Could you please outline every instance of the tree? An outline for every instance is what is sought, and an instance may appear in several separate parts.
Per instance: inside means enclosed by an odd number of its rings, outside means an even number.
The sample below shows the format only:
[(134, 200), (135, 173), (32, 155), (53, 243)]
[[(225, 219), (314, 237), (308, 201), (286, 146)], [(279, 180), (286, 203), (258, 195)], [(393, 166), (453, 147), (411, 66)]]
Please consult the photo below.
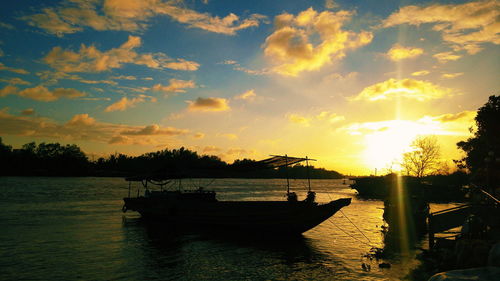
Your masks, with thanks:
[(437, 172), (441, 164), (439, 160), (440, 156), (440, 149), (439, 145), (435, 136), (422, 136), (416, 138), (411, 145), (412, 151), (403, 154), (403, 159), (401, 165), (408, 175), (416, 176), (420, 178), (425, 176)]
[(471, 130), (475, 135), (464, 141), (457, 142), (457, 146), (465, 152), (466, 156), (460, 160), (457, 161), (460, 167), (469, 169), (474, 176), (489, 167), (500, 157), (500, 96), (493, 96), (495, 95), (489, 97), (488, 102), (479, 109), (475, 118), (477, 128), (475, 131)]

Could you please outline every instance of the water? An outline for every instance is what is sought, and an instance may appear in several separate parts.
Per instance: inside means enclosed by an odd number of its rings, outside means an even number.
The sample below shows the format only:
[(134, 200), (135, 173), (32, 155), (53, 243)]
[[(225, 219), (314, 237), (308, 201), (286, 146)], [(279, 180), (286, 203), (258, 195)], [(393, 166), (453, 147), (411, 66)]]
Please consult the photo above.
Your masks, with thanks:
[[(383, 247), (380, 228), (382, 224), (383, 202), (375, 200), (358, 200), (353, 191), (340, 180), (312, 180), (313, 189), (317, 192), (317, 201), (323, 202), (346, 197), (353, 197), (352, 203), (328, 221), (305, 233), (301, 239), (290, 241), (258, 241), (246, 238), (232, 237), (218, 237), (174, 231), (160, 231), (144, 224), (137, 213), (121, 213), (122, 199), (128, 192), (128, 186), (122, 178), (34, 178), (2, 177), (0, 183), (0, 279), (5, 280), (356, 280), (397, 280), (403, 278), (416, 263), (412, 256), (394, 256), (385, 261), (393, 266), (389, 269), (379, 269), (378, 263), (362, 257), (372, 246)], [(219, 200), (283, 200), (286, 180), (219, 179), (208, 187), (216, 191)], [(305, 195), (307, 181), (291, 181), (292, 186), (302, 200)], [(200, 184), (210, 184), (209, 180), (183, 181), (185, 189), (193, 188)], [(366, 272), (360, 267), (363, 262), (371, 264), (371, 271)], [(349, 221), (346, 216), (368, 237), (363, 236)]]

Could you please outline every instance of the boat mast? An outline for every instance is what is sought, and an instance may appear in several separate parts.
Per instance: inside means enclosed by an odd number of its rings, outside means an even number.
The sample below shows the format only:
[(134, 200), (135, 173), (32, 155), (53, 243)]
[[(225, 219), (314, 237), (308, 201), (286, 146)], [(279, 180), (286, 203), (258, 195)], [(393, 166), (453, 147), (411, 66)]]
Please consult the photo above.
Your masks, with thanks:
[(307, 156), (306, 157), (306, 170), (308, 181), (308, 191), (311, 192), (311, 185), (310, 180), (309, 167), (308, 160), (309, 160)]
[(289, 195), (290, 191), (289, 177), (288, 170), (288, 158), (286, 154), (285, 155), (285, 168), (286, 172), (287, 184), (287, 195)]

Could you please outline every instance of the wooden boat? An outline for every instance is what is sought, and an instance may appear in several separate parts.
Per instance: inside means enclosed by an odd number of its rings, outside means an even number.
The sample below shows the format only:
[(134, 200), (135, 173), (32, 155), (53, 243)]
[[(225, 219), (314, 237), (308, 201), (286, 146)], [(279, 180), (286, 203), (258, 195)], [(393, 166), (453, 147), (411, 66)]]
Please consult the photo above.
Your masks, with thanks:
[[(157, 177), (141, 177), (127, 179), (131, 181), (141, 181), (145, 188), (144, 196), (130, 197), (129, 189), (129, 196), (124, 199), (123, 211), (131, 210), (139, 212), (142, 217), (163, 222), (167, 225), (184, 226), (197, 229), (235, 231), (250, 233), (275, 234), (286, 234), (293, 235), (300, 234), (315, 227), (333, 215), (342, 208), (350, 204), (351, 198), (340, 199), (324, 204), (315, 203), (315, 193), (309, 189), (306, 200), (298, 201), (295, 193), (290, 191), (289, 183), (287, 178), (287, 201), (217, 201), (215, 191), (207, 191), (202, 188), (188, 191), (178, 190), (173, 191), (169, 190), (149, 191), (148, 183), (161, 183)], [(312, 159), (283, 156), (274, 156), (258, 162), (272, 168), (286, 166)]]

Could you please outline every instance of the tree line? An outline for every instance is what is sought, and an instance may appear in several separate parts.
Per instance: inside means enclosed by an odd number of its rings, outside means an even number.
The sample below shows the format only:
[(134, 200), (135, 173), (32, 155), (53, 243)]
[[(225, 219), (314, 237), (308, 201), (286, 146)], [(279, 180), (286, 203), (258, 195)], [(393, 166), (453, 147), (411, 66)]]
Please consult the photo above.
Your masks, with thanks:
[(101, 157), (94, 161), (90, 161), (86, 154), (75, 144), (62, 145), (58, 143), (43, 143), (37, 144), (33, 142), (25, 144), (20, 149), (14, 149), (9, 145), (3, 143), (0, 136), (0, 175), (7, 176), (120, 176), (124, 177), (155, 174), (176, 177), (204, 177), (217, 178), (232, 177), (255, 178), (283, 178), (287, 175), (291, 178), (302, 178), (335, 179), (344, 177), (338, 172), (310, 166), (296, 165), (287, 168), (266, 169), (255, 160), (247, 159), (236, 160), (231, 165), (214, 155), (200, 155), (196, 152), (183, 148), (171, 150), (167, 149), (143, 154), (138, 156), (131, 156), (119, 153), (112, 154), (107, 157)]

